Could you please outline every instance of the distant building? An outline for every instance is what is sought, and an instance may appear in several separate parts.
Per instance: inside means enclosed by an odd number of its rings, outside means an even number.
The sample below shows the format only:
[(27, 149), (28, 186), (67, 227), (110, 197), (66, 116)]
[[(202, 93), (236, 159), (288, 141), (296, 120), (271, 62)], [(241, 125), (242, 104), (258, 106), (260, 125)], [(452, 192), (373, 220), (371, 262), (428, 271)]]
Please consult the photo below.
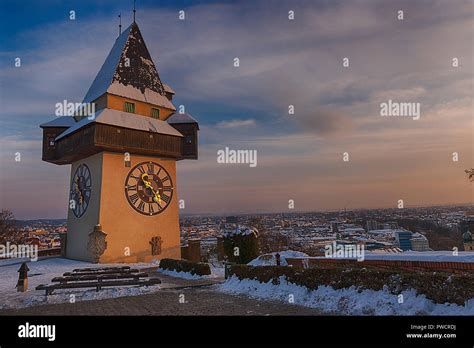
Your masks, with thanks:
[(413, 251), (427, 251), (431, 250), (429, 247), (429, 243), (427, 238), (424, 235), (417, 233), (415, 234), (414, 234), (411, 240), (411, 246)]
[(403, 251), (412, 250), (412, 232), (405, 230), (399, 230), (395, 232), (396, 240), (398, 245)]
[(465, 251), (474, 251), (474, 244), (472, 236), (472, 234), (470, 231), (466, 231), (463, 235), (464, 252)]
[(368, 220), (367, 223), (367, 231), (376, 230), (378, 229), (378, 225), (377, 221), (372, 220)]
[(226, 223), (229, 224), (238, 224), (238, 217), (236, 216), (227, 216), (226, 219)]
[(463, 232), (462, 236), (463, 238), (464, 251), (474, 251), (474, 243), (473, 239), (472, 234), (474, 231), (474, 212), (472, 211), (468, 211), (470, 212), (466, 212), (464, 217), (461, 221), (459, 225), (461, 232)]
[(385, 229), (395, 229), (399, 228), (398, 223), (396, 222), (386, 222), (382, 224), (384, 230)]

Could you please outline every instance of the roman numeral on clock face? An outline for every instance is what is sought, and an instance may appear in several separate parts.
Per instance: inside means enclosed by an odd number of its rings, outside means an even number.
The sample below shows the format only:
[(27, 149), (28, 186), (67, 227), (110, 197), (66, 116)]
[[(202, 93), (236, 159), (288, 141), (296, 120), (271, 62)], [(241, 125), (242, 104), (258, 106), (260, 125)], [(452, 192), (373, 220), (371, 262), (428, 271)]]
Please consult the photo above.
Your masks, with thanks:
[(164, 194), (161, 196), (162, 197), (160, 198), (168, 204), (170, 201), (170, 197)]
[(154, 172), (154, 165), (153, 163), (149, 163), (147, 164), (148, 172), (148, 173), (153, 174)]
[(163, 166), (158, 163), (150, 161), (139, 163), (132, 168), (127, 175), (125, 181), (124, 190), (126, 198), (132, 208), (139, 213), (149, 216), (153, 216), (159, 214), (165, 210), (172, 201), (173, 191), (173, 185), (172, 178)]
[(134, 194), (129, 197), (131, 202), (133, 203), (131, 204), (135, 204), (139, 198), (138, 194), (136, 193)]
[(148, 204), (148, 210), (151, 216), (152, 214), (153, 216), (154, 211), (153, 204), (149, 203)]

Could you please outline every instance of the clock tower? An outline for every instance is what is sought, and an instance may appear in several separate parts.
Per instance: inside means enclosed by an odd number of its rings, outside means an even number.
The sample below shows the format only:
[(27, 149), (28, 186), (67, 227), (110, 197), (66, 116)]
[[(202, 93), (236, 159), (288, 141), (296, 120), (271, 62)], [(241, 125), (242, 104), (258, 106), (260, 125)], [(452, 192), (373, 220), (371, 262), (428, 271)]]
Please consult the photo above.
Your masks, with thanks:
[(176, 161), (184, 159), (197, 159), (198, 136), (198, 122), (186, 113), (177, 113), (172, 101), (175, 92), (167, 85), (162, 82), (136, 22), (133, 22), (118, 38), (89, 89), (81, 105), (70, 115), (62, 116), (42, 125), (43, 131), (43, 160), (58, 165), (71, 164), (69, 191), (68, 228), (66, 244), (66, 257), (74, 259), (104, 263), (123, 262), (145, 262), (155, 258), (181, 258), (178, 198), (176, 174)]

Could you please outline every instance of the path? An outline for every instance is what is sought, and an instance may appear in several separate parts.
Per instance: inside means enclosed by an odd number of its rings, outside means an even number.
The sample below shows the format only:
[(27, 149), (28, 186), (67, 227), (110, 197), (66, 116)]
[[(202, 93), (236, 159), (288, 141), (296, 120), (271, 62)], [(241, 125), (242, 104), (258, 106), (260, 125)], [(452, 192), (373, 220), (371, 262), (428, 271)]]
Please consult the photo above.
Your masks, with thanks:
[[(286, 304), (280, 302), (252, 299), (242, 295), (236, 295), (219, 292), (216, 288), (218, 280), (188, 280), (159, 274), (155, 275), (162, 280), (162, 289), (154, 293), (143, 295), (122, 297), (100, 300), (83, 301), (74, 303), (51, 304), (17, 309), (0, 310), (0, 315), (128, 315), (319, 315), (324, 314), (317, 310), (296, 305)], [(183, 295), (185, 303), (182, 303)]]

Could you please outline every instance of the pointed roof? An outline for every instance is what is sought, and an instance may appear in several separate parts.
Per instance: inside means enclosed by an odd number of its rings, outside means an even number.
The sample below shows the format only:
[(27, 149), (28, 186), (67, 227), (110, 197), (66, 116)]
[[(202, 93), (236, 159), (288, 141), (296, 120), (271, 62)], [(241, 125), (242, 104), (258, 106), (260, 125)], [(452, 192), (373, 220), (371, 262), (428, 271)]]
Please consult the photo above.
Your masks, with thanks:
[(166, 121), (170, 124), (198, 124), (197, 120), (187, 113), (175, 113), (168, 117)]
[(93, 101), (102, 95), (107, 92), (116, 95), (149, 103), (167, 108), (172, 110), (176, 110), (172, 103), (165, 97), (165, 89), (150, 55), (137, 24), (134, 22), (119, 36), (101, 68), (88, 91), (83, 102), (88, 103)]
[(69, 116), (60, 116), (48, 122), (44, 123), (43, 123), (39, 126), (42, 128), (67, 128), (75, 124), (75, 120), (73, 117)]

